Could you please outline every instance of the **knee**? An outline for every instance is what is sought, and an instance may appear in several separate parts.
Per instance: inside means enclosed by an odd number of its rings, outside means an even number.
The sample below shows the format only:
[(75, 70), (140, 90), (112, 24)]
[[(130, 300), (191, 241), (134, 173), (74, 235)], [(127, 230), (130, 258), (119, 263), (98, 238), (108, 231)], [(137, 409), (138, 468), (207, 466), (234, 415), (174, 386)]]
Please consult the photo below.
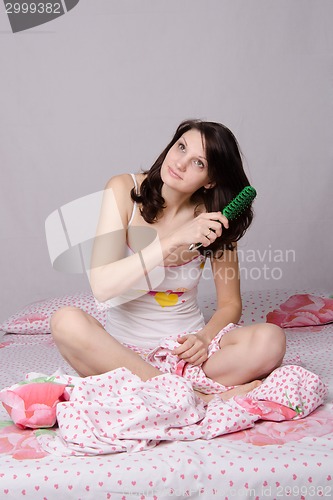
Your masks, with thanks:
[(273, 366), (271, 367), (274, 368), (280, 365), (282, 361), (286, 351), (286, 339), (284, 331), (279, 327), (274, 324), (266, 323), (264, 324), (258, 325), (257, 333), (259, 337), (259, 342), (267, 359), (271, 360)]
[(52, 335), (56, 341), (60, 341), (64, 340), (67, 336), (75, 334), (76, 331), (78, 331), (78, 324), (82, 321), (82, 317), (84, 314), (82, 310), (76, 307), (68, 306), (64, 306), (56, 311), (50, 318), (50, 327)]

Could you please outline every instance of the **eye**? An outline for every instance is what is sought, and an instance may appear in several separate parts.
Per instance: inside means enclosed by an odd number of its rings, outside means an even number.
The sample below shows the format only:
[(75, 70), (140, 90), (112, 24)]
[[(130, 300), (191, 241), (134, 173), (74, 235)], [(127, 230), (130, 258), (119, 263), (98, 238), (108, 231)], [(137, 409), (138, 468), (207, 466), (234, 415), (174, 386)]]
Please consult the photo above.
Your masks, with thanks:
[(199, 167), (202, 168), (204, 168), (205, 165), (204, 164), (201, 160), (197, 159), (195, 161), (194, 159), (194, 164)]
[(184, 144), (180, 142), (179, 144), (178, 142), (178, 149), (182, 150), (180, 151), (185, 151), (185, 145)]

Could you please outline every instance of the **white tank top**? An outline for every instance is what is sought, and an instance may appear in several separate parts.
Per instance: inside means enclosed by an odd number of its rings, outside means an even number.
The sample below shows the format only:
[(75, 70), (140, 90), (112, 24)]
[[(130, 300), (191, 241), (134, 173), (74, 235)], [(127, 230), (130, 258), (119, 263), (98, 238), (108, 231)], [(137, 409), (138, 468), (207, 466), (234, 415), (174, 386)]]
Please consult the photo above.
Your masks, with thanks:
[[(120, 342), (141, 347), (152, 348), (158, 346), (162, 338), (198, 330), (204, 326), (204, 319), (197, 302), (197, 288), (205, 263), (205, 259), (201, 254), (183, 265), (163, 266), (164, 278), (155, 290), (133, 291), (114, 300), (107, 301), (108, 308), (107, 313), (106, 330)], [(132, 223), (138, 203), (134, 202), (133, 209), (128, 226)], [(137, 185), (135, 176), (131, 173), (136, 189)], [(133, 253), (128, 246), (128, 255)]]

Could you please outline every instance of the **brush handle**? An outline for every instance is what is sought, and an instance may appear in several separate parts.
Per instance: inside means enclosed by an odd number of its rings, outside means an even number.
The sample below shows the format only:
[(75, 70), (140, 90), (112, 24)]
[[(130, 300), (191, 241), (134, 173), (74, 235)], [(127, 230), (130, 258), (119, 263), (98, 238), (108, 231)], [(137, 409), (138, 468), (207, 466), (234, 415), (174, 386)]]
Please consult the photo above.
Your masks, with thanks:
[[(251, 186), (246, 186), (241, 192), (226, 205), (222, 211), (222, 214), (230, 220), (237, 218), (252, 202), (256, 196), (256, 190)], [(204, 244), (201, 243), (194, 243), (189, 246), (189, 251), (195, 250), (199, 248)]]

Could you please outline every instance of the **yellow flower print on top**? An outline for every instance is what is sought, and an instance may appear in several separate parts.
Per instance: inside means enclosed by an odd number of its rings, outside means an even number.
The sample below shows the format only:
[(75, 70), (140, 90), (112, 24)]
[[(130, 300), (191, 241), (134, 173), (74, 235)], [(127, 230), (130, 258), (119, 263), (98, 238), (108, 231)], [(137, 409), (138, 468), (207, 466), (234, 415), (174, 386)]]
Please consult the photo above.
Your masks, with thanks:
[(167, 290), (166, 292), (162, 292), (150, 291), (149, 294), (153, 296), (157, 303), (162, 307), (170, 307), (176, 305), (178, 302), (179, 298), (183, 295), (184, 291), (177, 291)]

